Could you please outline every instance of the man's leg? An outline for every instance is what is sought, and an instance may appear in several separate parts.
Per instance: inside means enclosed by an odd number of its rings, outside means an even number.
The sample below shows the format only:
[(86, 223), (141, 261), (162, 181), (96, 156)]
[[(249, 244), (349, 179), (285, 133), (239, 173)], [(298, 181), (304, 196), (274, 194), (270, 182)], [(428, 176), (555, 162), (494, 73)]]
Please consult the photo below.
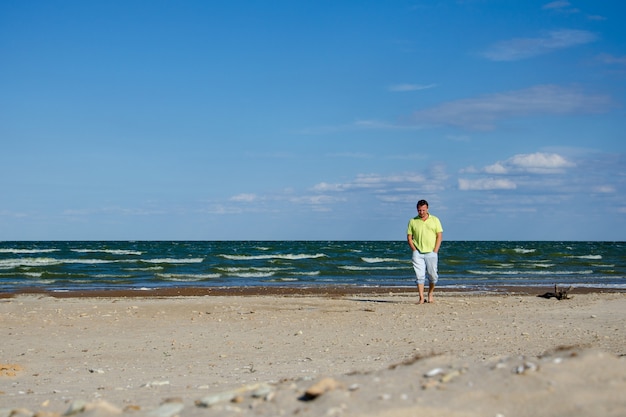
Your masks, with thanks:
[(426, 269), (428, 273), (429, 284), (428, 295), (428, 302), (433, 304), (434, 300), (434, 292), (435, 286), (438, 280), (438, 254), (433, 252), (428, 254), (425, 258), (425, 263)]
[(432, 283), (429, 283), (428, 297), (428, 301), (429, 303), (433, 303), (434, 301), (434, 297), (433, 295), (435, 286), (436, 285), (431, 282)]
[(424, 284), (417, 284), (418, 289), (419, 299), (418, 303), (420, 304), (424, 304), (425, 300), (424, 293)]
[(419, 304), (423, 304), (425, 301), (424, 292), (424, 288), (426, 269), (426, 265), (424, 260), (424, 256), (417, 251), (414, 251), (412, 257), (412, 262), (413, 266), (416, 276), (416, 282), (418, 290), (419, 298)]

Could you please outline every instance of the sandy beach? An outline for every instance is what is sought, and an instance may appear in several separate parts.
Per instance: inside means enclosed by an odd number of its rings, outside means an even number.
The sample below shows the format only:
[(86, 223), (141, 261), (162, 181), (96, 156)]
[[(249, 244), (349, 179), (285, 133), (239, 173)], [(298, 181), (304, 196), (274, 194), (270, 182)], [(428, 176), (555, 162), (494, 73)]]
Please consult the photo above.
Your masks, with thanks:
[(190, 294), (56, 294), (23, 293), (0, 298), (0, 417), (73, 415), (88, 416), (278, 416), (283, 415), (312, 416), (626, 416), (626, 293), (572, 290), (569, 300), (544, 299), (533, 293), (511, 291), (490, 293), (438, 292), (435, 304), (417, 305), (415, 292), (378, 290), (354, 291), (272, 291)]

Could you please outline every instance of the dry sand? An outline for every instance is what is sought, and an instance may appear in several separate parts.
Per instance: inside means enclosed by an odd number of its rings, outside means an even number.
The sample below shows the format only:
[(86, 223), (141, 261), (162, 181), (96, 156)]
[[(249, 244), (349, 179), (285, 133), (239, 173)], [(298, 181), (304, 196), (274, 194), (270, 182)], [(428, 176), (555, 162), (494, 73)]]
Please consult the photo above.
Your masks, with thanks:
[(416, 305), (416, 293), (379, 291), (368, 293), (215, 295), (120, 297), (79, 297), (57, 298), (40, 294), (23, 294), (0, 300), (0, 417), (33, 415), (126, 416), (389, 416), (626, 416), (626, 293), (572, 292), (570, 300), (542, 299), (533, 294), (497, 293), (488, 294), (439, 292), (435, 304)]

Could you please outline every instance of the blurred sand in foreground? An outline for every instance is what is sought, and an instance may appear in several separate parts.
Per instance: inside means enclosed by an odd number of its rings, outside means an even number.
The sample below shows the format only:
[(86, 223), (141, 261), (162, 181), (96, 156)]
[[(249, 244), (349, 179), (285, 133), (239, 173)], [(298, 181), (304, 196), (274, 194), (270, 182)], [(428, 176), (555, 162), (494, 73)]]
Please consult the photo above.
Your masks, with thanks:
[(569, 300), (544, 299), (535, 295), (487, 294), (439, 292), (435, 304), (416, 305), (415, 293), (390, 292), (357, 293), (296, 295), (298, 294), (55, 298), (46, 295), (26, 294), (0, 299), (0, 417), (74, 415), (105, 416), (109, 415), (148, 416), (342, 416), (366, 415), (389, 416), (626, 416), (626, 294), (591, 292), (580, 294), (573, 291)]

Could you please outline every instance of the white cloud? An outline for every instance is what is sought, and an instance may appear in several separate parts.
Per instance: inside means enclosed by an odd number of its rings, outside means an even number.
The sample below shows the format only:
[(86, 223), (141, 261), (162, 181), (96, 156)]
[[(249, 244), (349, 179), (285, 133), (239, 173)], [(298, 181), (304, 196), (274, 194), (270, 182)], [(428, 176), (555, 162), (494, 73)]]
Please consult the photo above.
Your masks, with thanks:
[(554, 173), (561, 172), (566, 168), (571, 168), (576, 166), (574, 163), (569, 161), (560, 155), (552, 153), (534, 153), (532, 154), (523, 154), (515, 155), (507, 161), (507, 165), (509, 165), (520, 170), (532, 173)]
[(316, 184), (313, 188), (314, 191), (319, 192), (336, 192), (343, 191), (345, 188), (345, 184), (330, 184), (325, 182), (321, 182), (323, 183)]
[(616, 56), (609, 54), (602, 54), (598, 55), (597, 59), (603, 63), (607, 64), (611, 64), (626, 65), (626, 56)]
[(332, 196), (324, 195), (314, 195), (312, 196), (305, 196), (295, 197), (288, 199), (293, 203), (301, 204), (318, 205), (326, 205), (338, 202), (345, 201), (345, 199)]
[(506, 174), (509, 170), (500, 162), (495, 163), (495, 164), (485, 167), (484, 171), (487, 173), (494, 174)]
[(234, 196), (230, 198), (231, 201), (238, 202), (247, 202), (245, 203), (253, 202), (258, 199), (257, 195), (253, 194), (246, 193), (242, 193)]
[(324, 182), (316, 184), (313, 188), (314, 191), (319, 192), (341, 192), (359, 189), (370, 189), (377, 188), (384, 189), (393, 185), (403, 185), (408, 184), (423, 183), (427, 180), (421, 175), (410, 173), (412, 174), (404, 174), (385, 176), (374, 174), (360, 174), (351, 181), (343, 183), (336, 183), (332, 184)]
[(594, 187), (594, 192), (606, 194), (615, 193), (616, 191), (615, 187), (614, 187), (610, 185), (599, 185)]
[[(508, 190), (517, 188), (518, 184), (524, 184), (537, 183), (536, 179), (529, 182), (528, 178), (522, 177), (528, 174), (546, 174), (550, 175), (564, 173), (566, 169), (575, 167), (577, 165), (558, 154), (554, 153), (548, 153), (538, 152), (530, 154), (518, 154), (511, 157), (504, 161), (499, 161), (485, 167), (481, 170), (471, 167), (465, 169), (460, 172), (463, 174), (478, 176), (481, 174), (490, 174), (489, 178), (478, 178), (474, 179), (460, 178), (458, 181), (459, 189), (463, 191), (470, 190), (496, 190), (501, 189)], [(550, 186), (555, 187), (562, 183), (558, 180), (552, 182), (548, 181), (546, 177), (540, 177), (541, 184), (544, 186)], [(508, 176), (505, 178), (493, 176)]]
[[(580, 13), (581, 10), (572, 6), (572, 4), (568, 1), (554, 1), (543, 5), (542, 9), (564, 14), (573, 14)], [(597, 15), (587, 15), (588, 20), (594, 20), (598, 21), (607, 19), (603, 16)]]
[(480, 172), (476, 167), (472, 166), (468, 166), (468, 167), (460, 169), (459, 173), (460, 172), (462, 174), (475, 174)]
[(464, 99), (448, 102), (432, 108), (418, 111), (411, 116), (415, 122), (439, 125), (445, 125), (474, 130), (493, 130), (497, 121), (501, 119), (532, 115), (595, 113), (605, 111), (613, 104), (608, 96), (587, 94), (575, 88), (570, 88), (553, 85), (541, 85), (523, 89), (488, 95), (476, 98)]
[(389, 91), (394, 92), (404, 92), (417, 91), (421, 90), (430, 89), (436, 87), (436, 84), (420, 85), (422, 84), (396, 84), (398, 85), (393, 85), (389, 87)]
[[(562, 173), (565, 169), (574, 167), (577, 165), (564, 157), (555, 153), (548, 153), (538, 152), (530, 154), (518, 154), (511, 157), (504, 161), (499, 161), (485, 167), (479, 171), (485, 173), (493, 175), (501, 175), (525, 173), (540, 174), (551, 174)], [(473, 166), (462, 171), (464, 173), (473, 173), (477, 172)]]
[(569, 14), (580, 13), (580, 10), (571, 6), (571, 3), (568, 1), (554, 1), (544, 5), (541, 9), (548, 10), (552, 10), (561, 13), (565, 13)]
[(568, 1), (554, 1), (544, 5), (542, 8), (545, 9), (558, 9), (565, 8), (571, 5), (572, 4)]
[(516, 184), (512, 181), (508, 179), (482, 178), (484, 179), (469, 179), (459, 178), (458, 183), (459, 189), (463, 191), (474, 190), (509, 190), (517, 188)]
[(205, 214), (220, 215), (226, 215), (239, 214), (243, 212), (242, 208), (236, 207), (227, 206), (220, 204), (215, 204), (201, 210), (200, 212)]
[(540, 37), (516, 38), (499, 42), (491, 46), (483, 55), (490, 60), (499, 61), (514, 61), (524, 59), (543, 54), (549, 53), (556, 50), (572, 47), (593, 42), (597, 39), (597, 35), (589, 31), (568, 29), (551, 31)]
[(372, 129), (395, 130), (414, 129), (417, 128), (413, 125), (408, 125), (396, 124), (378, 120), (357, 120), (348, 128), (345, 130), (364, 129)]

